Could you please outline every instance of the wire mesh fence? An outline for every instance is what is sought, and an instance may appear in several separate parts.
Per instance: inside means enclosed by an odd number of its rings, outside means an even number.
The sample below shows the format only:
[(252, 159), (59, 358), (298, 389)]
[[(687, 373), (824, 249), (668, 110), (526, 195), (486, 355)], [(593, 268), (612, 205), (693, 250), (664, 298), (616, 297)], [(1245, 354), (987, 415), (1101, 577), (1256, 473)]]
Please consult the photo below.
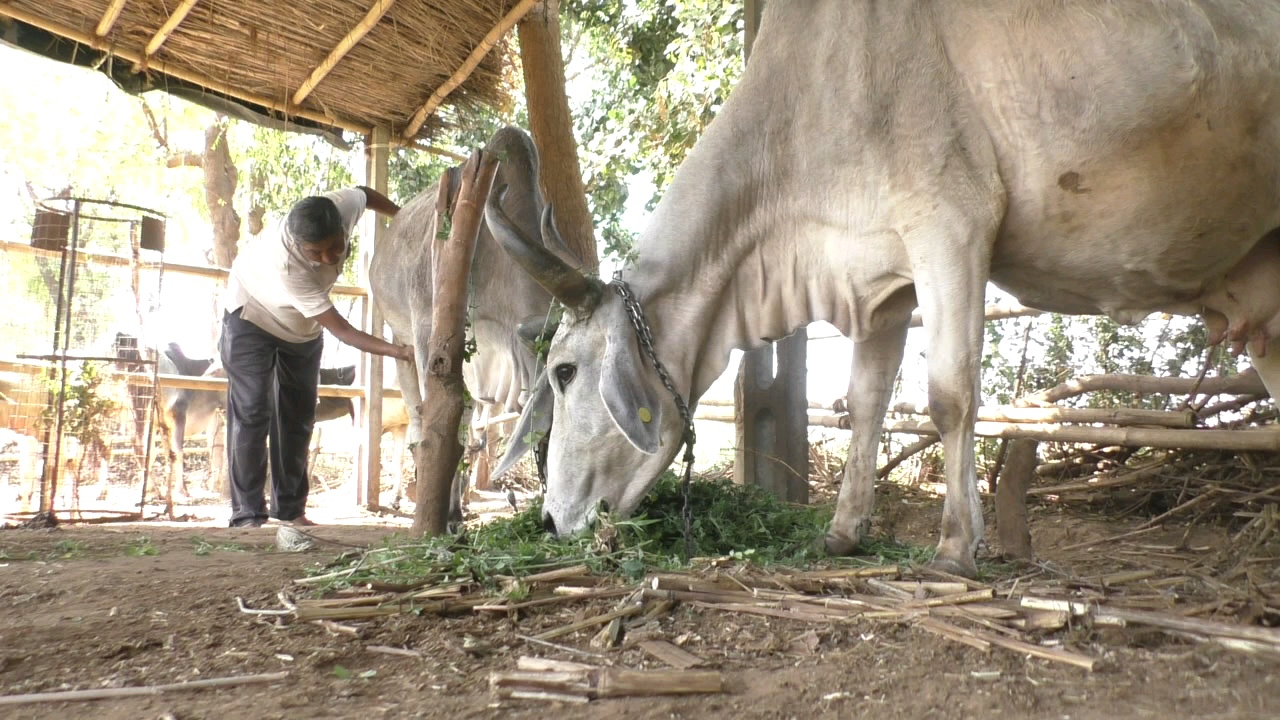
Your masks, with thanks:
[[(162, 227), (149, 210), (118, 203), (61, 199), (36, 212), (30, 244), (0, 242), (0, 295), (12, 310), (0, 319), (0, 514), (21, 518), (55, 509), (64, 518), (137, 516), (147, 507), (174, 515), (174, 497), (190, 503), (221, 503), (226, 497), (224, 391), (167, 387), (157, 382), (157, 374), (199, 376), (216, 363), (220, 299), (225, 273), (207, 268), (164, 264)], [(316, 483), (330, 488), (355, 475), (362, 452), (356, 403), (344, 398), (323, 398), (315, 441), (311, 469)], [(354, 384), (361, 355), (327, 336), (322, 362), (327, 384)], [(335, 289), (334, 305), (354, 325), (361, 327), (367, 298)]]
[[(163, 225), (151, 211), (118, 203), (75, 199), (50, 201), (35, 214), (30, 246), (6, 244), (0, 276), (0, 294), (11, 309), (0, 321), (6, 359), (0, 378), (5, 397), (0, 415), (0, 477), (5, 478), (4, 500), (20, 511), (64, 509), (74, 512), (136, 512), (148, 474), (149, 430), (155, 387), (155, 359), (147, 357), (140, 342), (145, 315), (159, 304), (163, 270)], [(132, 503), (111, 497), (122, 492), (134, 495)], [(93, 486), (93, 496), (81, 491)]]

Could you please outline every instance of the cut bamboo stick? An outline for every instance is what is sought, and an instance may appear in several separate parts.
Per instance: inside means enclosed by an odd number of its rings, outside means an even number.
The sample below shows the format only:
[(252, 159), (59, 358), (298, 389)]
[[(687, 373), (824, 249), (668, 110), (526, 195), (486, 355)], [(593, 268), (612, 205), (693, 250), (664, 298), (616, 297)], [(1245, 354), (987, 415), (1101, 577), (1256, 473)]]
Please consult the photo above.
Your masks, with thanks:
[(590, 567), (584, 564), (579, 564), (571, 566), (564, 567), (530, 575), (516, 579), (511, 579), (526, 584), (532, 584), (548, 582), (559, 582), (569, 578), (583, 577), (590, 574)]
[(533, 637), (539, 640), (551, 640), (581, 630), (607, 623), (616, 618), (631, 616), (638, 614), (644, 610), (643, 605), (637, 604), (632, 604), (616, 609), (602, 615), (593, 617), (542, 633)]
[(517, 670), (529, 671), (578, 672), (588, 672), (596, 666), (583, 663), (530, 656), (522, 656), (517, 659)]
[(975, 636), (992, 644), (1011, 650), (1043, 659), (1067, 664), (1087, 670), (1092, 671), (1097, 661), (1097, 659), (1065, 650), (1048, 648), (987, 631), (977, 630), (971, 630)]
[(713, 671), (695, 671), (686, 669), (665, 671), (639, 671), (616, 668), (585, 666), (580, 664), (549, 661), (532, 662), (522, 657), (516, 671), (493, 672), (490, 676), (490, 688), (498, 697), (503, 697), (582, 702), (595, 698), (720, 693), (724, 684), (720, 673)]
[(915, 622), (915, 626), (926, 630), (952, 641), (961, 643), (985, 652), (990, 650), (991, 643), (974, 635), (972, 631), (956, 626), (933, 617), (921, 617)]
[(475, 606), (474, 610), (478, 612), (509, 612), (544, 606), (559, 604), (566, 604), (584, 600), (603, 599), (626, 596), (634, 592), (632, 588), (619, 587), (613, 588), (594, 589), (587, 592), (571, 594), (560, 594), (535, 598), (516, 603), (487, 603)]
[(719, 672), (682, 670), (662, 671), (639, 671), (610, 668), (604, 668), (599, 671), (596, 696), (601, 698), (614, 697), (701, 694), (718, 693), (722, 691), (723, 681)]
[(1027, 494), (1036, 496), (1049, 495), (1058, 495), (1075, 491), (1083, 491), (1114, 487), (1132, 484), (1170, 470), (1165, 462), (1158, 462), (1138, 468), (1128, 469), (1109, 476), (1103, 476), (1049, 486), (1034, 487), (1027, 490)]
[(650, 655), (671, 666), (678, 669), (687, 669), (706, 664), (702, 658), (669, 642), (661, 640), (647, 640), (639, 643), (638, 647)]
[(1099, 583), (1105, 587), (1111, 587), (1136, 582), (1154, 577), (1159, 574), (1159, 571), (1152, 569), (1139, 570), (1110, 573), (1099, 578)]
[(467, 598), (417, 602), (408, 602), (394, 605), (349, 607), (313, 607), (300, 603), (294, 613), (298, 621), (310, 621), (323, 619), (334, 620), (343, 620), (364, 619), (394, 615), (412, 613), (431, 615), (452, 615), (472, 612), (474, 607), (482, 603), (483, 598), (474, 597)]
[(1088, 392), (1107, 390), (1145, 394), (1191, 394), (1196, 393), (1207, 396), (1220, 394), (1265, 396), (1267, 392), (1256, 371), (1252, 368), (1238, 375), (1207, 378), (1159, 377), (1120, 374), (1106, 375), (1088, 375), (1074, 378), (1052, 388), (1016, 400), (1018, 405), (1037, 406), (1050, 405), (1064, 399)]
[(963, 583), (940, 581), (902, 581), (890, 580), (883, 582), (887, 585), (905, 591), (914, 596), (917, 591), (922, 591), (938, 595), (949, 595), (968, 591), (968, 586)]
[[(976, 436), (1014, 439), (1021, 438), (1058, 442), (1116, 445), (1131, 447), (1173, 448), (1230, 451), (1280, 451), (1280, 429), (1184, 430), (1160, 428), (1110, 427), (1078, 426), (1055, 424), (980, 422), (974, 423)], [(935, 436), (939, 434), (932, 421), (908, 419), (886, 419), (883, 428), (885, 432)]]
[[(1124, 408), (1102, 409), (1086, 408), (993, 406), (978, 407), (977, 420), (1007, 423), (1095, 423), (1117, 425), (1142, 425), (1172, 428), (1195, 428), (1196, 417), (1193, 411), (1170, 411)], [(900, 403), (890, 408), (893, 413), (926, 416), (930, 415), (928, 405), (915, 403)]]
[(1068, 612), (1040, 611), (1024, 612), (1021, 617), (1012, 618), (1008, 620), (1010, 625), (1021, 630), (1056, 630), (1066, 626), (1070, 616)]
[(151, 695), (156, 695), (161, 693), (225, 687), (282, 681), (290, 675), (287, 671), (267, 674), (233, 677), (213, 678), (163, 685), (135, 687), (105, 688), (0, 696), (0, 705), (10, 705), (55, 702), (65, 702)]
[(981, 602), (993, 599), (994, 595), (993, 588), (984, 589), (916, 600), (907, 603), (906, 607), (934, 607), (946, 605), (955, 605), (967, 603)]
[(1280, 629), (1232, 624), (1216, 621), (1191, 618), (1150, 611), (1116, 607), (1099, 608), (1091, 609), (1090, 615), (1096, 620), (1110, 620), (1119, 623), (1136, 623), (1171, 630), (1218, 638), (1230, 638), (1268, 644), (1280, 650)]

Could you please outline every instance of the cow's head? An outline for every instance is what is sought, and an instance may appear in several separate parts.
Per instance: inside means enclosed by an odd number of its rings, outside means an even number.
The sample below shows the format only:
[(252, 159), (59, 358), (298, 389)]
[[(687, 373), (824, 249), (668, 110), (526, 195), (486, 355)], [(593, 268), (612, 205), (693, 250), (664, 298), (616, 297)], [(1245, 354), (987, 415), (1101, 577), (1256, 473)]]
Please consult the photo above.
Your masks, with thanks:
[(678, 451), (682, 425), (673, 400), (640, 349), (636, 333), (618, 294), (595, 278), (585, 276), (547, 248), (562, 247), (549, 210), (544, 213), (541, 239), (531, 238), (507, 218), (500, 205), (501, 189), (491, 194), (485, 216), (494, 237), (515, 260), (565, 306), (565, 312), (549, 347), (545, 368), (538, 379), (497, 474), (507, 471), (530, 447), (547, 440), (547, 483), (543, 522), (555, 533), (570, 534), (588, 527), (601, 509), (626, 515), (633, 511)]

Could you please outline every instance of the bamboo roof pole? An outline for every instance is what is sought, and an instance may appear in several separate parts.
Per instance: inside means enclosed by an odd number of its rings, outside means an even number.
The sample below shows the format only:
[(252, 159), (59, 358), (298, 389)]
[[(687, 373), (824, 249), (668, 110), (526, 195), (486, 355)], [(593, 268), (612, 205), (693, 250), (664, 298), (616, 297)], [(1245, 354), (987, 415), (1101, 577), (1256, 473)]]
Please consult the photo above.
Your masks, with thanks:
[(198, 0), (182, 0), (166, 21), (148, 43), (144, 50), (142, 65), (146, 65), (148, 59), (156, 53), (171, 34), (185, 19)]
[(401, 135), (406, 139), (413, 138), (426, 120), (443, 102), (448, 95), (466, 80), (496, 43), (537, 4), (543, 0), (522, 0), (509, 11), (481, 41), (453, 75), (434, 91), (424, 104), (412, 117)]
[(105, 37), (110, 31), (118, 19), (127, 0), (112, 0), (99, 22), (95, 30), (95, 35), (100, 38)]
[(292, 96), (292, 105), (299, 105), (333, 69), (343, 57), (375, 27), (395, 3), (395, 0), (376, 0), (363, 19), (344, 36), (329, 54), (312, 72)]
[[(195, 84), (226, 96), (261, 106), (288, 115), (302, 118), (364, 135), (372, 133), (370, 126), (304, 108), (290, 107), (285, 104), (238, 89), (229, 83), (156, 59), (149, 59), (147, 65), (150, 69), (173, 78)], [(118, 46), (109, 46), (103, 39), (88, 33), (59, 24), (20, 8), (0, 3), (0, 16), (6, 16), (27, 24), (109, 53), (130, 62), (141, 64), (145, 56), (142, 52)]]
[(466, 163), (467, 157), (455, 152), (434, 146), (430, 146), (420, 142), (403, 143), (415, 149), (434, 154), (453, 160), (459, 163)]

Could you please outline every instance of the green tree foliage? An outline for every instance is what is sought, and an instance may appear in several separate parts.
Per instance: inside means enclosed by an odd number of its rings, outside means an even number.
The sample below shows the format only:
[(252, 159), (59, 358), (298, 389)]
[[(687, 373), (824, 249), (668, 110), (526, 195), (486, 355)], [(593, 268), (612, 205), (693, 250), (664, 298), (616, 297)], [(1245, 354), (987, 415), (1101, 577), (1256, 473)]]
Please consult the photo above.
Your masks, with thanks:
[[(389, 161), (389, 197), (400, 205), (404, 205), (434, 184), (447, 169), (465, 161), (417, 149), (400, 147), (392, 150)], [(480, 111), (471, 116), (467, 125), (463, 126), (452, 125), (431, 141), (433, 146), (451, 150), (463, 156), (484, 146), (497, 130), (506, 125), (513, 125), (528, 128), (527, 114), (523, 105), (522, 93), (516, 92), (518, 99), (516, 107), (510, 114), (501, 114), (488, 110)]]
[(336, 147), (316, 136), (284, 132), (238, 122), (232, 141), (233, 158), (243, 174), (253, 179), (248, 185), (248, 204), (266, 209), (268, 216), (282, 217), (296, 201), (306, 196), (319, 194), (355, 184), (351, 163), (354, 153)]
[(742, 42), (743, 4), (692, 0), (569, 0), (562, 9), (569, 53), (570, 88), (589, 202), (606, 254), (625, 258), (632, 250), (635, 229), (622, 224), (629, 191), (639, 177), (653, 184), (654, 192), (644, 205), (651, 209), (690, 149), (722, 104), (744, 68)]

